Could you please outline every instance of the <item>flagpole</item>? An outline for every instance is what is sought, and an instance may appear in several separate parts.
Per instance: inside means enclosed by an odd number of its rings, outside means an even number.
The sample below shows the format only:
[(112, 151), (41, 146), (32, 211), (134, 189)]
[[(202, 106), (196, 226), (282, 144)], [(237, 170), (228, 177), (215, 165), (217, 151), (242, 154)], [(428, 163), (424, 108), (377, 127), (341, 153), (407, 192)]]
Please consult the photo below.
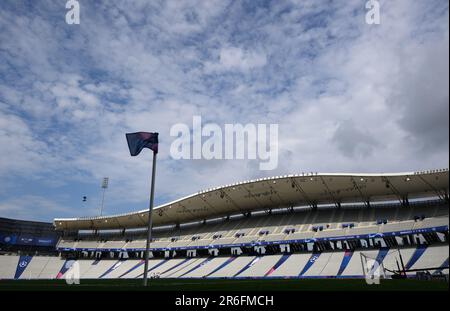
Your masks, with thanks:
[(145, 259), (144, 274), (143, 285), (147, 287), (148, 281), (148, 267), (149, 255), (150, 243), (152, 235), (152, 215), (154, 196), (155, 176), (156, 162), (156, 158), (157, 154), (153, 151), (153, 157), (152, 172), (151, 185), (150, 200), (149, 207), (148, 228), (147, 239), (146, 244)]

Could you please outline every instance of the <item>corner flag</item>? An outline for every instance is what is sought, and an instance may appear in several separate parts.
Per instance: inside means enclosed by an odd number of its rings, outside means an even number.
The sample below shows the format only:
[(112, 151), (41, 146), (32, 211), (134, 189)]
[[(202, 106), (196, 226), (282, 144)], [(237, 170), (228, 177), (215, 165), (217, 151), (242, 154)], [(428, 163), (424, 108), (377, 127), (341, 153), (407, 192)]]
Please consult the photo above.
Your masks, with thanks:
[(135, 133), (126, 133), (126, 137), (129, 149), (131, 156), (137, 156), (141, 152), (143, 148), (148, 148), (154, 151), (154, 153), (158, 153), (158, 133), (137, 132)]
[(150, 195), (148, 223), (145, 257), (144, 274), (143, 285), (147, 287), (148, 279), (148, 266), (150, 247), (150, 243), (152, 239), (152, 214), (154, 198), (155, 175), (156, 165), (156, 159), (158, 151), (158, 133), (137, 132), (135, 133), (127, 133), (126, 137), (129, 149), (131, 156), (137, 156), (141, 152), (143, 148), (150, 148), (153, 152), (153, 160), (152, 169), (151, 186)]

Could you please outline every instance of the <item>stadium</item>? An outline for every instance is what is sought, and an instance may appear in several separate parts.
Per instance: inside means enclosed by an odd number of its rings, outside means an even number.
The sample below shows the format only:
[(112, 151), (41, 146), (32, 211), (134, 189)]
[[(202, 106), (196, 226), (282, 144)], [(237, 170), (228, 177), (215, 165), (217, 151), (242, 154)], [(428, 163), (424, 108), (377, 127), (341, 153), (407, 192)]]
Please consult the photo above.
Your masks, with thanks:
[[(311, 303), (311, 309), (390, 307), (397, 302), (401, 310), (441, 301), (441, 295), (449, 290), (449, 59), (449, 0), (358, 0), (348, 1), (314, 0), (58, 0), (4, 0), (0, 2), (0, 294), (6, 295), (1, 308), (7, 310), (6, 303), (52, 306), (86, 309), (94, 304), (154, 309), (159, 301), (165, 307), (186, 305), (184, 298), (217, 300), (220, 294), (240, 303), (242, 298), (272, 297), (277, 310), (300, 309)], [(85, 291), (94, 299), (84, 299), (77, 293)], [(430, 297), (409, 292), (429, 291)], [(129, 291), (137, 292), (136, 297), (123, 297)], [(118, 293), (101, 297), (103, 291)], [(9, 296), (20, 290), (17, 300)]]
[[(331, 288), (325, 284), (330, 281), (337, 290), (346, 284), (353, 284), (357, 289), (377, 287), (368, 283), (396, 284), (392, 289), (410, 289), (409, 285), (420, 280), (419, 289), (448, 288), (449, 247), (448, 243), (449, 217), (449, 173), (447, 168), (428, 171), (388, 174), (334, 174), (306, 173), (245, 181), (201, 191), (157, 207), (152, 211), (153, 226), (148, 269), (150, 287), (164, 289), (190, 288), (195, 289), (239, 289), (277, 286), (281, 289)], [(57, 218), (51, 224), (5, 219), (0, 219), (0, 288), (45, 288), (79, 278), (80, 285), (106, 285), (139, 286), (144, 273), (144, 253), (146, 245), (148, 210), (131, 213), (99, 217)]]

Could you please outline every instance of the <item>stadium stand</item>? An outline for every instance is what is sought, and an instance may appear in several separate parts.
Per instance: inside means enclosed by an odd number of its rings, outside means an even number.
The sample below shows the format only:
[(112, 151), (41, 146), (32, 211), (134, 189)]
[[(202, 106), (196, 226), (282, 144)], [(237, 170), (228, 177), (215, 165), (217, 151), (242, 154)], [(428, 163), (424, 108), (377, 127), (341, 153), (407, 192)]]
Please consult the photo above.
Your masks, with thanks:
[(16, 268), (18, 265), (19, 257), (17, 256), (6, 255), (4, 256), (0, 256), (0, 279), (10, 279), (14, 278), (15, 274)]
[[(154, 211), (157, 216), (152, 235), (149, 269), (149, 276), (164, 278), (363, 278), (367, 272), (378, 271), (383, 278), (404, 274), (413, 278), (419, 270), (448, 275), (448, 235), (449, 213), (448, 190), (448, 170), (391, 175), (315, 175), (265, 179), (213, 189), (176, 201), (158, 208)], [(144, 252), (146, 241), (145, 212), (138, 212), (125, 215), (70, 219), (55, 219), (54, 225), (0, 219), (0, 279), (56, 279), (65, 277), (76, 269), (81, 279), (142, 278), (144, 271)], [(237, 192), (239, 187), (249, 189), (246, 195)], [(206, 204), (212, 208), (206, 213), (200, 207)], [(294, 200), (292, 190), (299, 201)]]
[(55, 229), (54, 225), (51, 223), (17, 220), (4, 218), (0, 218), (0, 251), (29, 251), (52, 252), (54, 253), (55, 247), (61, 235), (61, 231)]
[[(398, 206), (394, 204), (389, 207), (373, 207), (371, 211), (360, 216), (361, 207), (353, 209), (348, 207), (337, 210), (304, 210), (292, 213), (286, 212), (275, 216), (263, 214), (226, 221), (219, 229), (221, 231), (215, 231), (217, 224), (200, 224), (186, 228), (170, 228), (156, 233), (156, 237), (151, 244), (151, 249), (177, 249), (229, 245), (239, 245), (263, 242), (277, 242), (351, 236), (398, 232), (448, 226), (448, 204), (441, 204), (434, 201), (423, 203), (416, 203), (409, 207)], [(106, 237), (91, 235), (84, 237), (77, 236), (72, 240), (64, 238), (57, 245), (57, 249), (88, 250), (96, 249), (100, 250), (145, 249), (145, 232), (143, 231), (136, 241), (130, 236), (124, 235), (120, 241), (120, 235), (114, 237), (115, 240), (107, 241)], [(419, 214), (428, 216), (423, 220), (415, 221), (413, 216), (408, 220), (409, 215)], [(263, 223), (271, 222), (273, 218), (276, 225), (268, 226), (251, 227)], [(378, 219), (388, 220), (386, 224), (377, 224)], [(286, 233), (287, 228), (295, 230), (291, 235)], [(319, 231), (312, 230), (315, 226), (324, 228)], [(320, 220), (320, 225), (311, 222), (311, 220)], [(344, 227), (342, 225), (352, 223), (352, 227)], [(100, 240), (83, 240), (96, 238)], [(208, 238), (217, 235), (216, 239)], [(259, 233), (266, 231), (264, 235)]]
[[(384, 250), (373, 250), (355, 251), (350, 253), (341, 251), (276, 255), (205, 258), (178, 258), (166, 260), (160, 259), (150, 259), (149, 269), (150, 275), (157, 275), (162, 278), (273, 278), (279, 277), (286, 278), (360, 278), (364, 276), (361, 253), (372, 258), (378, 258), (383, 251), (386, 253), (380, 262), (383, 266), (385, 277), (393, 276), (391, 270), (395, 270), (400, 257), (397, 249), (388, 249)], [(15, 275), (19, 262), (19, 256), (0, 256), (0, 279), (52, 279), (64, 277), (64, 273), (59, 275), (67, 262), (58, 258), (34, 256), (30, 263), (19, 276)], [(132, 279), (142, 277), (143, 267), (141, 260), (114, 260), (106, 259), (98, 261), (80, 259), (74, 262), (79, 266), (80, 276), (83, 279), (114, 278), (127, 278)], [(448, 245), (435, 245), (433, 246), (401, 249), (402, 257), (408, 269), (426, 269), (431, 267), (438, 268), (448, 260)], [(434, 269), (429, 272), (434, 273), (438, 269)], [(410, 275), (415, 275), (411, 271)]]

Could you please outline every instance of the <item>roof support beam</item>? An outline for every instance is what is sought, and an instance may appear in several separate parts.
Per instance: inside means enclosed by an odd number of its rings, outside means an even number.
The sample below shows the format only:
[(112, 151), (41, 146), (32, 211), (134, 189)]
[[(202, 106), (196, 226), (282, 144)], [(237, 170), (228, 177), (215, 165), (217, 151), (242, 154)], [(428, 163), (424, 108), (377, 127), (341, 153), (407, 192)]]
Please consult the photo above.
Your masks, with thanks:
[(247, 189), (244, 185), (241, 185), (245, 191), (247, 191), (248, 194), (250, 198), (253, 198), (254, 200), (258, 205), (261, 209), (265, 207), (264, 206), (256, 197), (252, 195), (251, 191)]
[(301, 186), (296, 182), (294, 178), (291, 178), (291, 180), (293, 188), (295, 188), (302, 194), (303, 200), (304, 201), (312, 208), (314, 208), (314, 204), (316, 204), (311, 200), (310, 200), (308, 196)]
[(215, 210), (215, 208), (206, 200), (206, 196), (203, 194), (204, 195), (200, 195), (200, 199), (206, 204), (213, 210)]
[[(188, 213), (195, 217), (195, 215), (188, 209), (190, 208), (188, 208), (182, 204), (180, 203), (176, 203), (183, 208), (183, 210), (187, 211)], [(178, 219), (177, 222), (179, 222)]]
[(237, 210), (241, 212), (244, 212), (244, 210), (237, 205), (225, 191), (221, 190), (220, 193), (220, 197), (223, 199), (225, 197), (230, 201), (232, 205), (234, 205)]
[(407, 207), (409, 206), (409, 200), (407, 195), (403, 197), (402, 200), (402, 206)]
[[(417, 177), (427, 185), (431, 190), (435, 192), (438, 197), (442, 200), (445, 200), (445, 193), (443, 194), (437, 189), (427, 181), (420, 175), (417, 175)], [(447, 197), (448, 199), (448, 194)]]
[[(288, 205), (281, 197), (278, 193), (278, 191), (274, 189), (274, 188), (267, 180), (267, 185), (268, 183), (269, 187), (276, 196), (277, 196), (280, 203), (279, 202), (279, 206), (284, 206)], [(273, 202), (272, 199), (271, 201)]]
[(331, 200), (335, 205), (336, 208), (340, 208), (340, 206), (339, 202), (332, 193), (327, 184), (322, 176), (320, 176), (320, 178)]
[(399, 191), (396, 188), (390, 181), (387, 177), (382, 177), (382, 179), (385, 183), (386, 184), (386, 188), (389, 188), (396, 197), (397, 195), (397, 199), (398, 199), (400, 204), (403, 204), (403, 197)]
[(351, 180), (355, 188), (358, 192), (362, 200), (362, 203), (363, 201), (366, 208), (370, 207), (369, 197), (364, 196), (361, 189), (358, 185), (354, 178), (352, 177), (351, 176)]

